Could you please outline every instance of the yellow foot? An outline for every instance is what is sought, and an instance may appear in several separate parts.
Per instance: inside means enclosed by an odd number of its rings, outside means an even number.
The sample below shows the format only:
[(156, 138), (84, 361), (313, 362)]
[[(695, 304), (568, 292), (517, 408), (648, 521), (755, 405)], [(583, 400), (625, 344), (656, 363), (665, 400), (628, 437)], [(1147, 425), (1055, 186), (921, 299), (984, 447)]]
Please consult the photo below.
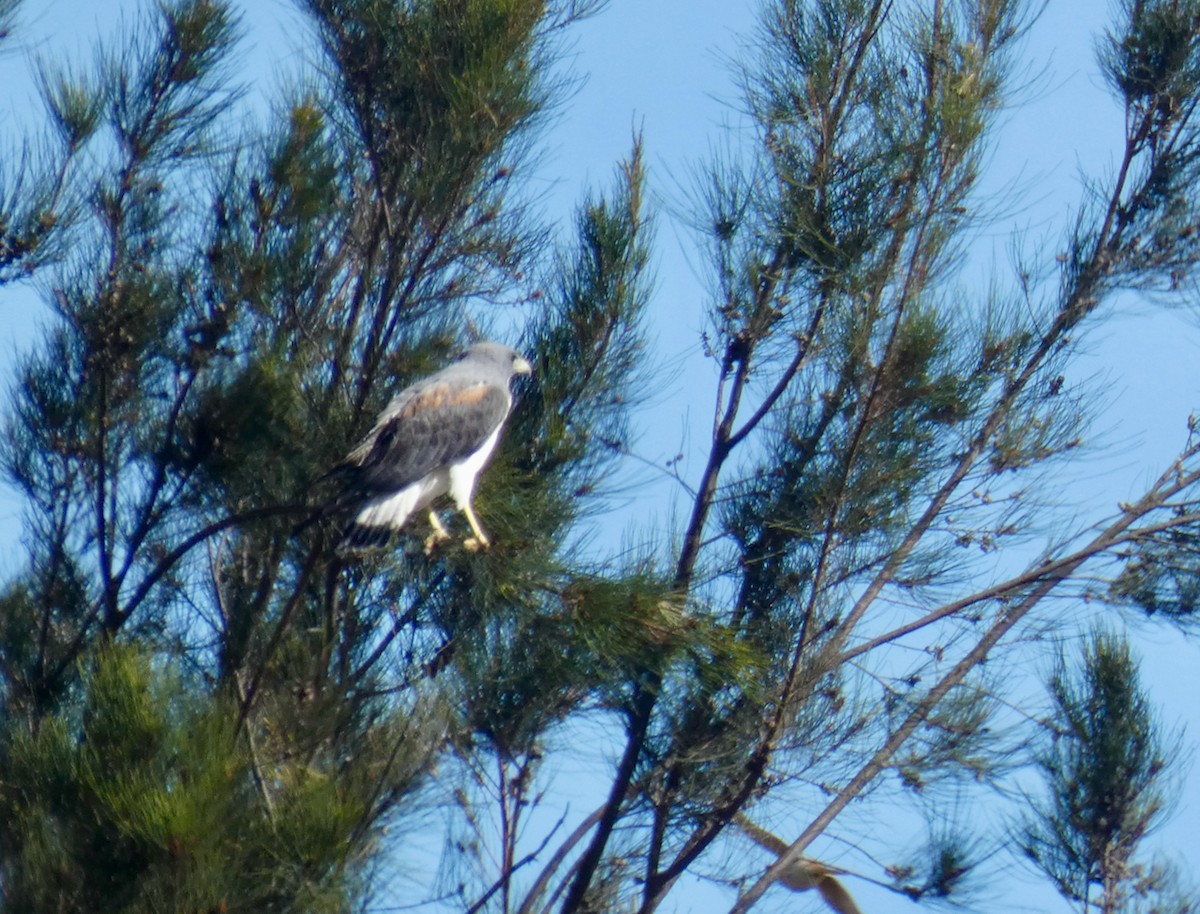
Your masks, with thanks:
[(444, 529), (436, 528), (426, 537), (424, 544), (424, 554), (427, 556), (431, 555), (437, 546), (452, 539)]
[(487, 548), (490, 544), (487, 538), (481, 535), (477, 537), (473, 536), (466, 539), (463, 543), (464, 547), (469, 551), (476, 552)]

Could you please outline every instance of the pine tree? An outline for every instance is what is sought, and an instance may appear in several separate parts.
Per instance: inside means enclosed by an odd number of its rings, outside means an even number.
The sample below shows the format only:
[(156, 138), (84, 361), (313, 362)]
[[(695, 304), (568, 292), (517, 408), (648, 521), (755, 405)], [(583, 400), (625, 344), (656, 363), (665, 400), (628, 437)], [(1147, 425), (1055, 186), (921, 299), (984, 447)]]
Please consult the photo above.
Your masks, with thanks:
[[(571, 230), (558, 232), (530, 200), (539, 131), (567, 86), (558, 57), (572, 23), (600, 8), (587, 0), (304, 0), (317, 64), (260, 130), (240, 120), (237, 12), (225, 0), (171, 0), (132, 23), (92, 69), (44, 69), (48, 155), (8, 155), (0, 201), (0, 283), (37, 276), (53, 318), (20, 367), (6, 416), (2, 467), (25, 499), (24, 566), (0, 590), (0, 906), (9, 911), (347, 911), (436, 902), (449, 911), (654, 911), (693, 875), (738, 885), (737, 913), (816, 859), (862, 800), (889, 809), (912, 797), (937, 811), (925, 859), (880, 873), (911, 898), (959, 898), (977, 862), (945, 799), (1004, 780), (1024, 742), (1005, 737), (996, 666), (1035, 654), (1053, 596), (1139, 606), (1190, 622), (1200, 454), (1194, 431), (1141, 495), (1088, 526), (1065, 530), (1037, 502), (1038, 481), (1069, 479), (1087, 432), (1087, 390), (1065, 380), (1082, 343), (1130, 289), (1181, 301), (1198, 257), (1200, 1), (1129, 0), (1102, 46), (1101, 68), (1126, 112), (1120, 167), (1096, 179), (1060, 247), (983, 290), (955, 272), (976, 220), (976, 187), (1033, 8), (1017, 0), (773, 0), (741, 73), (749, 135), (699, 181), (695, 216), (712, 289), (699, 358), (713, 368), (713, 422), (680, 516), (638, 549), (580, 538), (621, 464), (638, 456), (632, 430), (655, 365), (647, 329), (658, 315), (649, 276), (653, 245), (641, 138), (606, 187), (586, 192)], [(337, 491), (324, 477), (399, 388), (439, 367), (477, 331), (517, 344), (535, 365), (475, 500), (493, 546), (422, 552), (420, 531), (391, 550), (339, 552), (340, 519), (321, 513)], [(560, 812), (575, 761), (595, 765), (613, 745), (599, 807)], [(753, 859), (738, 821), (756, 821), (785, 844)], [(851, 828), (866, 863), (889, 849)], [(436, 875), (411, 860), (444, 845)]]
[[(48, 187), (39, 224), (54, 225), (62, 241), (57, 260), (25, 226), (39, 208), (24, 201), (5, 215), (13, 270), (44, 269), (55, 322), (21, 367), (3, 450), (7, 474), (25, 495), (28, 566), (0, 595), (5, 722), (0, 784), (5, 836), (0, 886), (7, 910), (348, 910), (363, 904), (385, 826), (419, 802), (437, 758), (470, 750), (478, 732), (494, 725), (498, 745), (512, 729), (513, 751), (571, 706), (574, 671), (528, 679), (504, 657), (523, 646), (559, 540), (623, 435), (619, 397), (636, 343), (642, 251), (637, 150), (611, 193), (584, 208), (577, 254), (554, 254), (512, 187), (527, 155), (527, 136), (556, 90), (547, 67), (559, 31), (586, 8), (504, 0), (400, 4), (363, 0), (305, 5), (323, 45), (325, 83), (298, 91), (268, 135), (242, 138), (235, 123), (237, 18), (228, 3), (182, 0), (144, 14), (88, 77), (48, 71), (42, 78), (63, 164), (54, 175), (21, 174), (27, 186)], [(501, 543), (485, 558), (454, 553), (436, 564), (401, 551), (348, 562), (334, 550), (338, 529), (327, 524), (293, 536), (295, 524), (318, 506), (316, 482), (399, 386), (439, 364), (464, 341), (467, 321), (502, 323), (509, 308), (536, 313), (527, 332), (539, 342), (539, 381), (513, 423), (538, 450), (502, 454), (480, 499)], [(533, 709), (481, 688), (498, 663), (518, 690), (549, 687)], [(551, 274), (560, 280), (552, 308), (536, 305)]]
[(1178, 740), (1167, 744), (1139, 681), (1138, 665), (1125, 639), (1098, 631), (1084, 647), (1077, 670), (1072, 670), (1064, 656), (1049, 684), (1052, 704), (1048, 738), (1039, 760), (1049, 797), (1028, 817), (1023, 848), (1067, 899), (1106, 914), (1138, 910), (1195, 910), (1194, 904), (1159, 903), (1158, 896), (1170, 889), (1163, 866), (1138, 858), (1145, 838), (1165, 814), (1169, 798), (1164, 785), (1171, 763), (1179, 754)]

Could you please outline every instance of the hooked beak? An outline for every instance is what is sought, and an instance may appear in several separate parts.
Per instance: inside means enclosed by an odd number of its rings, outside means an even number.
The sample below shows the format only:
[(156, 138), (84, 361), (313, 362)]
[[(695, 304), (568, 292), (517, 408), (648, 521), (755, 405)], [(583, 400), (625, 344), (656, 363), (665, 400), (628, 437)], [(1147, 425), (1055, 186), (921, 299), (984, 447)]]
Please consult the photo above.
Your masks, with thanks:
[(517, 374), (532, 375), (532, 366), (530, 362), (523, 357), (517, 356), (513, 362), (513, 372)]

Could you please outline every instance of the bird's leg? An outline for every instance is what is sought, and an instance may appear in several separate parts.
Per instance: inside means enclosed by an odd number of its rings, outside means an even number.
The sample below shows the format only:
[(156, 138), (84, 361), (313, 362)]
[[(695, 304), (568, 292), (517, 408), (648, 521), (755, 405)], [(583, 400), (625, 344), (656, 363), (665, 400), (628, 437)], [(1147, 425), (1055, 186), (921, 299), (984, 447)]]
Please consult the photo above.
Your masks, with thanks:
[(461, 507), (474, 534), (474, 535), (464, 541), (464, 546), (471, 551), (476, 551), (486, 548), (490, 545), (488, 538), (481, 528), (469, 502)]
[(424, 552), (426, 556), (431, 555), (436, 546), (441, 543), (449, 541), (451, 538), (450, 534), (446, 531), (435, 511), (430, 509), (428, 514), (430, 523), (433, 529), (424, 541)]

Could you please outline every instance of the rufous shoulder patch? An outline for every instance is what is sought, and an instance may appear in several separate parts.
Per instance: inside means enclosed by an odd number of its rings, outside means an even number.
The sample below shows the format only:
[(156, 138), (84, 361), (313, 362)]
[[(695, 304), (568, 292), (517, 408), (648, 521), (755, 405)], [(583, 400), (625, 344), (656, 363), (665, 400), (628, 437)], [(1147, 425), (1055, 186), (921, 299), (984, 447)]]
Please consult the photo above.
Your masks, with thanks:
[(491, 389), (488, 385), (480, 384), (455, 391), (450, 386), (442, 384), (431, 388), (412, 398), (397, 415), (401, 418), (408, 418), (428, 410), (435, 410), (448, 406), (466, 406), (480, 403), (490, 395)]

